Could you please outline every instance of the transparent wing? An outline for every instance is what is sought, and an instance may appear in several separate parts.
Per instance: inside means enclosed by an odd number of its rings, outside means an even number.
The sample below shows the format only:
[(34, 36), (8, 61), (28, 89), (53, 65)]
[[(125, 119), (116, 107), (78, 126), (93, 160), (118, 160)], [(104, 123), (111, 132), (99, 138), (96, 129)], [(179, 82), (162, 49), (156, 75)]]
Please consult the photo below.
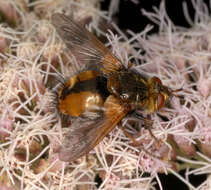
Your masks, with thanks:
[(124, 107), (120, 105), (118, 100), (112, 96), (109, 96), (106, 101), (105, 104), (105, 109), (103, 115), (103, 117), (96, 121), (97, 120), (88, 120), (90, 121), (84, 120), (84, 121), (79, 119), (72, 125), (70, 130), (68, 135), (67, 135), (63, 146), (60, 150), (59, 155), (60, 160), (68, 162), (74, 161), (75, 160), (86, 154), (96, 146), (121, 120), (127, 113), (127, 111)]
[(52, 15), (52, 23), (56, 29), (57, 32), (71, 52), (76, 58), (79, 63), (85, 66), (95, 66), (100, 69), (105, 73), (103, 74), (108, 74), (122, 69), (123, 66), (118, 58), (115, 57), (97, 38), (91, 33), (83, 27), (76, 23), (69, 17), (68, 17), (63, 14), (62, 14), (57, 13)]

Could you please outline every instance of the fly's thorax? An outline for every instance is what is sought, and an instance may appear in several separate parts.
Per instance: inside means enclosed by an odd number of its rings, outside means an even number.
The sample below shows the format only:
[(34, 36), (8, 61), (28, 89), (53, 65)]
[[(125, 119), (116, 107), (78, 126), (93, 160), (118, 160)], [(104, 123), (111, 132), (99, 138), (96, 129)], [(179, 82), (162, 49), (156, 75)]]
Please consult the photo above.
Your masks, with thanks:
[(63, 87), (59, 90), (58, 95), (58, 110), (61, 114), (70, 116), (77, 117), (81, 115), (85, 112), (94, 112), (98, 110), (103, 106), (105, 99), (108, 95), (107, 89), (106, 88), (106, 84), (107, 82), (105, 78), (101, 77), (99, 72), (95, 71), (85, 71), (80, 73), (69, 78), (65, 83)]
[(121, 102), (129, 104), (133, 107), (136, 106), (134, 105), (140, 106), (140, 102), (142, 102), (148, 95), (147, 96), (148, 92), (147, 80), (141, 75), (137, 73), (135, 73), (131, 71), (123, 71), (109, 75), (108, 80), (108, 89), (110, 92), (112, 94), (119, 98)]

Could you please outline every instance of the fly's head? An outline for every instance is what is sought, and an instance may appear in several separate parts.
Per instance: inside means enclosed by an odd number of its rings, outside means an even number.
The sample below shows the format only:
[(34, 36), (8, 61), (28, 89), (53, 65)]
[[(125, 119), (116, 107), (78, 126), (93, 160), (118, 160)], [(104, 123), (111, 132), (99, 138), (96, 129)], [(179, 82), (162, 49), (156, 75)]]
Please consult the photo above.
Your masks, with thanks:
[(148, 84), (148, 88), (147, 97), (144, 99), (142, 103), (145, 111), (149, 113), (155, 112), (159, 110), (166, 105), (166, 104), (170, 98), (171, 97), (173, 96), (173, 91), (168, 87), (163, 85), (161, 80), (157, 77), (152, 77), (154, 78), (149, 78), (147, 82)]

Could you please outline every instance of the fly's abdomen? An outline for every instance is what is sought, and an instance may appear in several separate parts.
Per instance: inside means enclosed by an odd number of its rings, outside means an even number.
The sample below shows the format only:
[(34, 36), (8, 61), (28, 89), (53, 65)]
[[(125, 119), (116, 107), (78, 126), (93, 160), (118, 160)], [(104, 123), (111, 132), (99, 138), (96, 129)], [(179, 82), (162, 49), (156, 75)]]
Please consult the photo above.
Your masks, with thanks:
[(106, 78), (102, 77), (99, 72), (95, 71), (85, 71), (71, 77), (66, 81), (64, 86), (63, 87), (58, 93), (58, 109), (61, 114), (70, 116), (77, 117), (84, 113), (85, 112), (95, 112), (101, 108), (103, 107), (105, 99), (106, 99), (108, 95), (107, 86), (107, 82)]

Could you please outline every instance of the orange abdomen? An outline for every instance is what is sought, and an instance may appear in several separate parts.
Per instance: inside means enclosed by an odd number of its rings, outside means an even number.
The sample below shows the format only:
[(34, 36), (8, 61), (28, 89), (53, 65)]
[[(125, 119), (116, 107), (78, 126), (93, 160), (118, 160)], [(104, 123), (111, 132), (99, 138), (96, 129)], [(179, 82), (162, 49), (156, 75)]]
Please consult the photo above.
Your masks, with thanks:
[(59, 91), (58, 96), (58, 109), (61, 114), (66, 115), (77, 117), (87, 111), (91, 111), (93, 112), (97, 110), (102, 107), (106, 98), (109, 94), (107, 90), (107, 80), (103, 77), (99, 75), (99, 72), (95, 71), (85, 71), (80, 73), (69, 78), (66, 82), (63, 88)]

